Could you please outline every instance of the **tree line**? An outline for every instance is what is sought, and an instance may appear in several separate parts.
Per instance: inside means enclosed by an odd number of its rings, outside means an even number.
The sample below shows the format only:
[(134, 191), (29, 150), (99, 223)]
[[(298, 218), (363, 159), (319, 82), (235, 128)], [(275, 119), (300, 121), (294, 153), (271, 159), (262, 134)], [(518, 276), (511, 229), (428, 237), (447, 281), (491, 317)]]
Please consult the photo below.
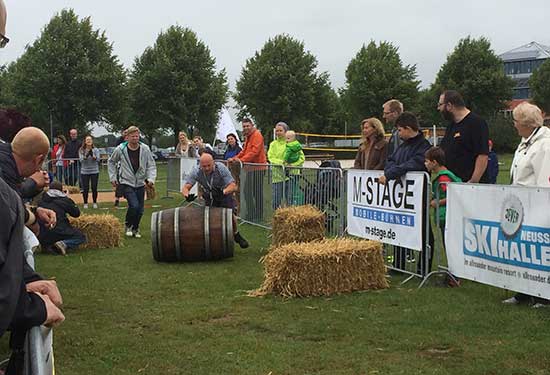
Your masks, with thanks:
[[(121, 64), (104, 32), (94, 28), (89, 17), (79, 18), (72, 9), (65, 9), (53, 17), (33, 43), (27, 46), (22, 56), (7, 66), (0, 67), (0, 106), (16, 108), (30, 115), (34, 123), (48, 132), (52, 122), (60, 133), (74, 127), (85, 133), (90, 123), (103, 123), (112, 131), (119, 131), (131, 123), (138, 125), (148, 139), (185, 130), (190, 135), (199, 133), (209, 139), (214, 135), (219, 111), (231, 96), (236, 100), (240, 117), (251, 116), (262, 131), (269, 131), (277, 121), (286, 121), (297, 131), (327, 134), (344, 132), (345, 127), (352, 133), (358, 133), (361, 119), (372, 116), (381, 117), (381, 106), (387, 100), (396, 98), (403, 102), (406, 109), (417, 113), (423, 126), (445, 125), (435, 107), (440, 93), (445, 89), (455, 89), (462, 93), (469, 107), (489, 120), (497, 145), (516, 144), (515, 133), (506, 118), (498, 115), (512, 97), (513, 81), (504, 74), (503, 63), (492, 49), (488, 39), (467, 37), (461, 40), (447, 58), (430, 87), (421, 90), (415, 65), (407, 65), (401, 60), (398, 47), (389, 42), (369, 42), (363, 45), (349, 63), (345, 72), (345, 86), (336, 90), (331, 87), (328, 72), (319, 72), (317, 58), (306, 49), (304, 43), (284, 33), (268, 40), (261, 49), (245, 61), (234, 92), (230, 93), (225, 69), (219, 70), (207, 45), (189, 28), (172, 26), (160, 33), (152, 46), (147, 47), (128, 70)], [(550, 58), (533, 75), (530, 82), (535, 103), (550, 112)]]

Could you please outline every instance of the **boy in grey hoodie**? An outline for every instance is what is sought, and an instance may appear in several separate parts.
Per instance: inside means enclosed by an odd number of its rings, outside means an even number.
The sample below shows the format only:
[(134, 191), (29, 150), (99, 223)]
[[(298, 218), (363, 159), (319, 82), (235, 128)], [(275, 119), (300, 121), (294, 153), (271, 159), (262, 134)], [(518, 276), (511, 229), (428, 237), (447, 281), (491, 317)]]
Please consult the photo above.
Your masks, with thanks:
[(139, 129), (135, 126), (130, 126), (127, 130), (128, 141), (121, 144), (115, 149), (108, 161), (108, 168), (110, 180), (113, 186), (121, 185), (124, 196), (128, 203), (128, 209), (126, 215), (126, 236), (140, 238), (139, 225), (144, 209), (144, 189), (145, 183), (153, 187), (157, 172), (156, 166), (153, 155), (148, 146), (140, 142), (140, 134)]

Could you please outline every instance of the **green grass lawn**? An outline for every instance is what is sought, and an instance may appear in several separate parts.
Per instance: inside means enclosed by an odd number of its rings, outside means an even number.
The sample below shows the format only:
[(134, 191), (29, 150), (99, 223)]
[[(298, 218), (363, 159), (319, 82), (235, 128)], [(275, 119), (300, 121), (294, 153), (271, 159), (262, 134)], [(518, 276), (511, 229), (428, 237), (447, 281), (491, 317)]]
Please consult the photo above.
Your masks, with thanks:
[[(417, 281), (400, 286), (401, 277), (391, 279), (391, 288), (383, 291), (356, 293), (323, 298), (284, 299), (277, 297), (253, 298), (247, 296), (247, 291), (259, 287), (263, 279), (262, 265), (258, 263), (269, 243), (269, 231), (246, 225), (240, 229), (253, 246), (246, 250), (236, 249), (234, 258), (216, 263), (163, 264), (154, 262), (151, 252), (149, 224), (153, 208), (147, 208), (142, 223), (142, 240), (125, 239), (122, 248), (78, 251), (65, 257), (37, 255), (37, 268), (46, 275), (55, 277), (63, 294), (66, 322), (54, 331), (56, 374), (384, 374), (550, 374), (549, 345), (550, 309), (534, 310), (527, 307), (504, 306), (499, 302), (510, 293), (469, 281), (454, 289), (436, 287), (435, 282), (422, 289), (417, 289)], [(179, 204), (180, 198), (147, 201), (164, 209)], [(110, 210), (98, 210), (123, 217), (125, 210), (113, 210), (109, 204), (102, 204)], [(0, 347), (5, 353), (7, 340), (3, 338)]]

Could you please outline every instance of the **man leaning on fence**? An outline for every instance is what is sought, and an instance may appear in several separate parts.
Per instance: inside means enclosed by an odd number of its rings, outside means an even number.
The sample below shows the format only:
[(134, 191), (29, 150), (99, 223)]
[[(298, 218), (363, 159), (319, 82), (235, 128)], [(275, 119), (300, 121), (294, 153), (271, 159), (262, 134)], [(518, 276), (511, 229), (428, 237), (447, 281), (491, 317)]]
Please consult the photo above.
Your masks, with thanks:
[[(250, 219), (262, 220), (263, 212), (263, 179), (265, 171), (265, 167), (259, 166), (245, 166), (245, 194), (247, 198), (246, 204), (247, 208), (247, 218)], [(265, 164), (267, 161), (265, 151), (264, 139), (259, 130), (257, 130), (252, 120), (247, 118), (242, 119), (243, 134), (245, 137), (245, 143), (243, 149), (236, 157), (228, 159), (229, 162), (238, 161), (245, 163)]]
[(145, 183), (152, 187), (156, 178), (157, 170), (153, 155), (148, 146), (140, 142), (140, 130), (135, 126), (130, 126), (127, 130), (128, 141), (117, 146), (108, 161), (108, 168), (110, 181), (115, 189), (120, 189), (128, 203), (128, 208), (125, 220), (126, 225), (125, 232), (126, 236), (140, 238), (139, 225), (144, 209)]
[[(203, 196), (206, 206), (215, 207), (221, 207), (234, 209), (235, 206), (232, 194), (237, 190), (237, 186), (228, 168), (223, 164), (219, 162), (215, 162), (212, 156), (207, 153), (203, 153), (200, 158), (199, 167), (195, 166), (191, 172), (186, 178), (182, 190), (182, 194), (188, 201), (192, 201), (196, 197), (189, 192), (195, 183), (199, 183), (203, 190)], [(240, 234), (237, 230), (237, 223), (236, 216), (233, 215), (234, 238), (241, 248), (246, 248), (250, 245)]]
[(81, 146), (81, 143), (78, 139), (78, 134), (77, 130), (73, 128), (69, 132), (69, 139), (65, 147), (63, 158), (68, 159), (67, 164), (68, 162), (66, 174), (67, 178), (67, 184), (73, 186), (80, 185), (80, 169), (79, 150)]

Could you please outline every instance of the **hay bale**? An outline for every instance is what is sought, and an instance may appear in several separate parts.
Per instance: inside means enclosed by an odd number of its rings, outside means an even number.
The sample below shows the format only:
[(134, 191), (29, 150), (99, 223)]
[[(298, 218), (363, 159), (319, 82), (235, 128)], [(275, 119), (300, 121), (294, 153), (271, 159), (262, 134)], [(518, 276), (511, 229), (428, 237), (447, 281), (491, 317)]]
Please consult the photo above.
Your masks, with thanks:
[(382, 246), (379, 242), (364, 240), (339, 238), (305, 243), (299, 243), (286, 244), (270, 252), (260, 260), (264, 265), (265, 278), (262, 286), (257, 290), (249, 292), (249, 296), (261, 296), (272, 293), (287, 297), (326, 296), (353, 291), (383, 289), (389, 287), (385, 274), (386, 270), (382, 254)]
[(68, 193), (66, 194), (80, 194), (81, 192), (81, 191), (80, 187), (76, 186), (67, 185), (63, 185), (63, 189)]
[(294, 242), (306, 242), (323, 239), (325, 234), (325, 215), (318, 209), (311, 205), (305, 205), (303, 206), (281, 207), (275, 211), (272, 224), (272, 246), (279, 246)]
[(87, 242), (81, 245), (80, 248), (104, 248), (117, 247), (121, 245), (122, 239), (121, 234), (123, 230), (123, 226), (119, 219), (112, 215), (108, 214), (95, 214), (91, 215), (82, 215), (77, 218), (69, 218), (71, 225), (82, 231), (86, 236)]

